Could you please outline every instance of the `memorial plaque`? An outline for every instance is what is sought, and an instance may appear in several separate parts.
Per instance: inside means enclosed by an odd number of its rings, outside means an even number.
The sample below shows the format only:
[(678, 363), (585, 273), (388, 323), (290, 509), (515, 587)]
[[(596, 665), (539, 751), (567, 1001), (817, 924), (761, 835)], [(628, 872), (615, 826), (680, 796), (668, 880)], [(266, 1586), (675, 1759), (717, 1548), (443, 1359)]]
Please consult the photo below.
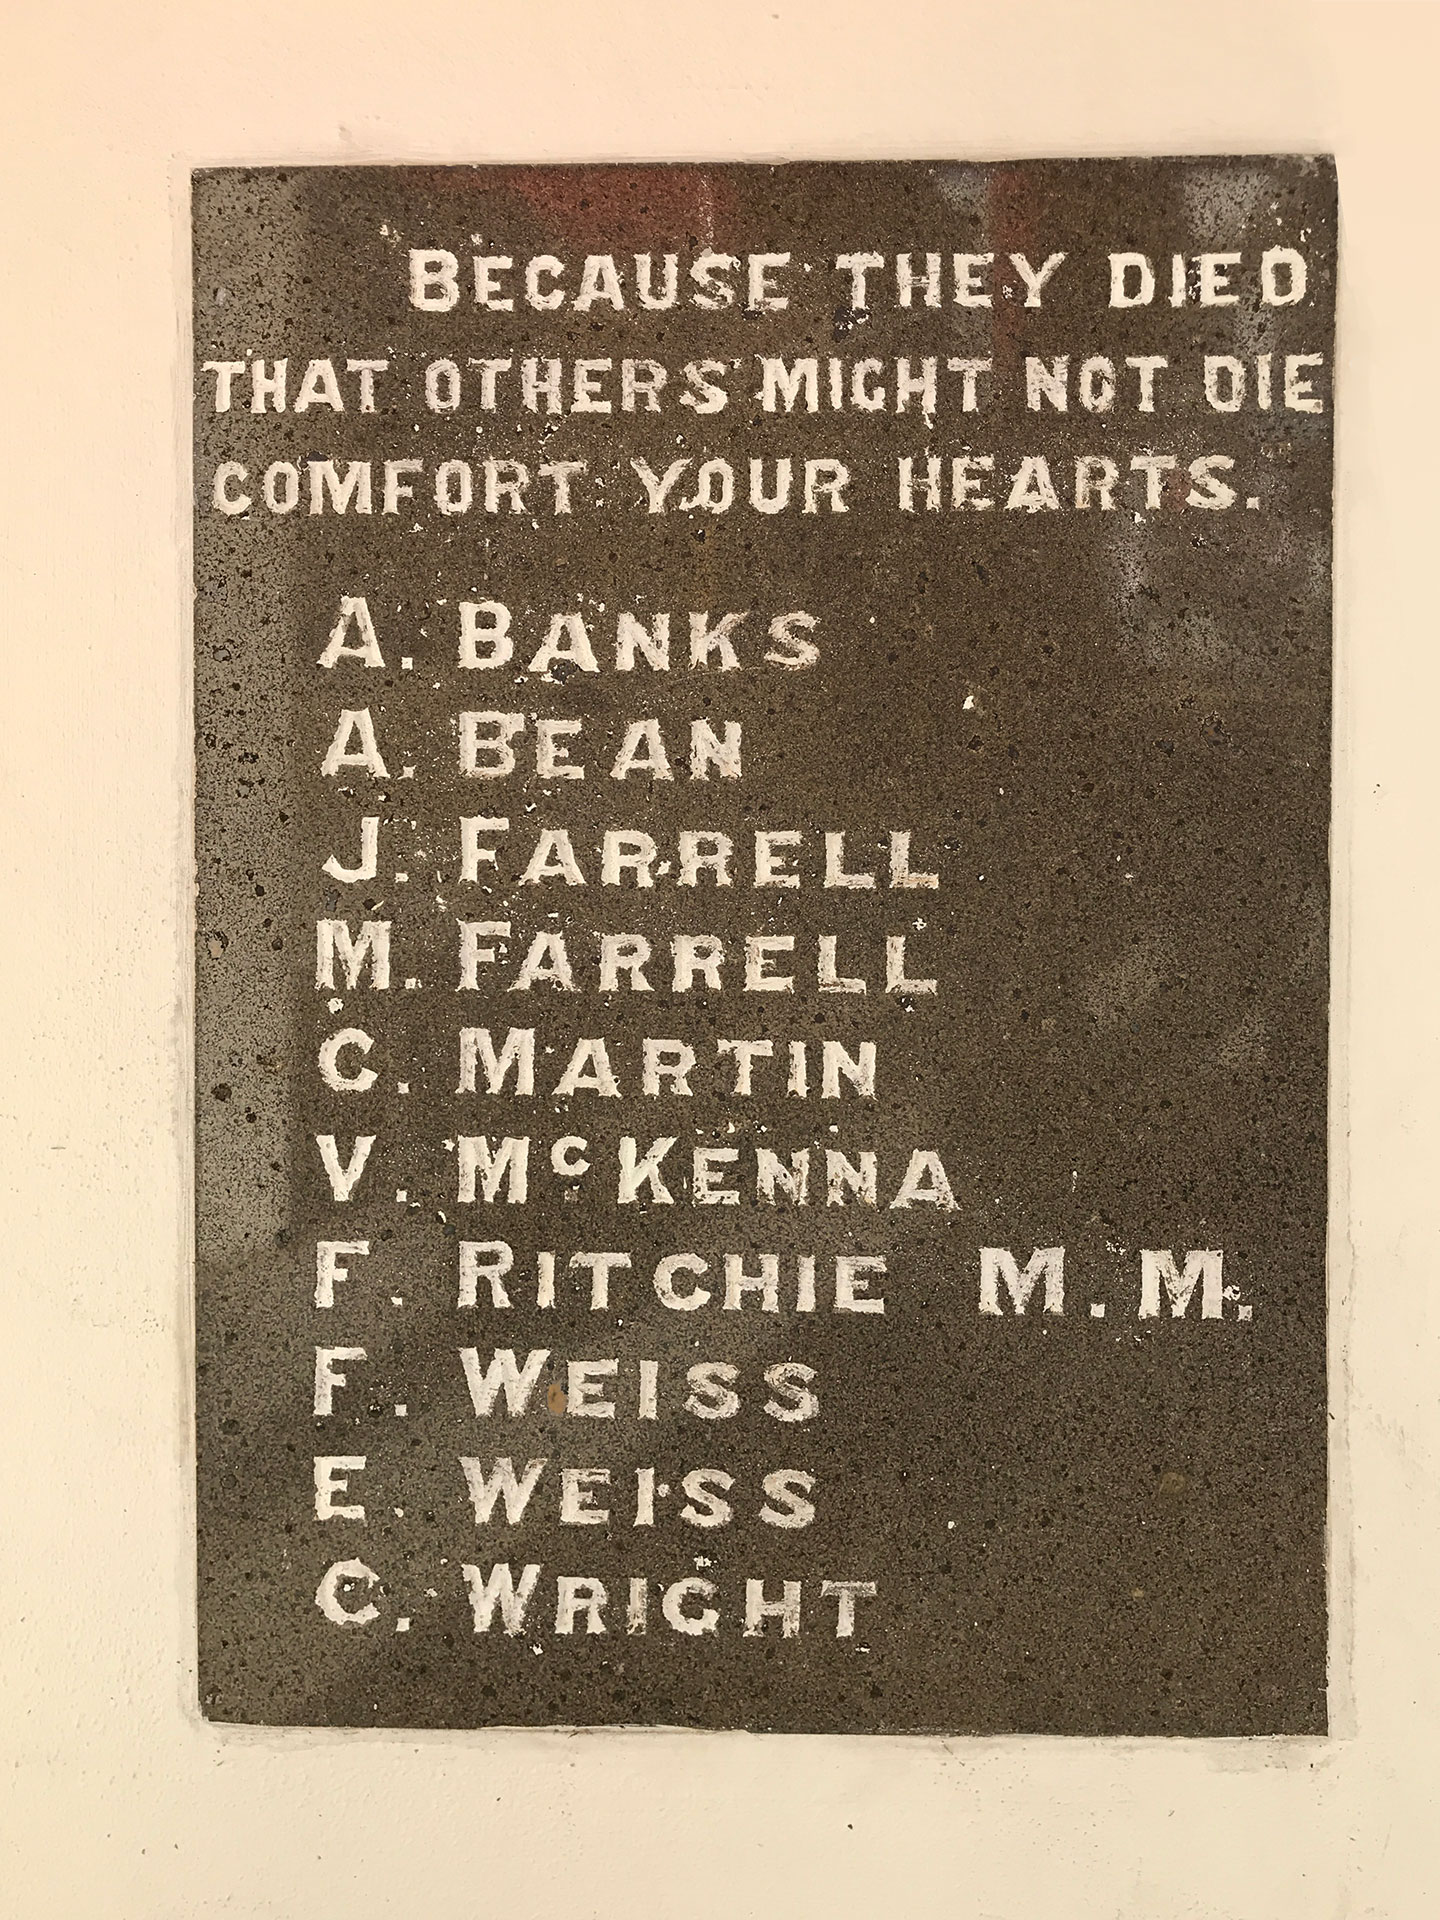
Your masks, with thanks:
[(1323, 159), (1259, 159), (576, 168), (277, 168), (195, 176), (198, 1686), (215, 1720), (320, 1725), (644, 1724), (788, 1731), (1254, 1735), (1326, 1728), (1326, 1171), (1333, 168)]

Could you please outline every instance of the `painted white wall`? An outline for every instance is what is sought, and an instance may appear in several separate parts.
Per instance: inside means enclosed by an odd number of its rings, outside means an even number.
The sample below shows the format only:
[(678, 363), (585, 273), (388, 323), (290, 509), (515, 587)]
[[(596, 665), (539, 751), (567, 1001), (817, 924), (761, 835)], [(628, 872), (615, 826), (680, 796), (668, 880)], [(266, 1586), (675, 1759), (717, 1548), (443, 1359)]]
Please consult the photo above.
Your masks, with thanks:
[[(4, 1265), (0, 1280), (0, 1673), (0, 1914), (11, 1916), (517, 1915), (956, 1915), (988, 1920), (1251, 1920), (1435, 1913), (1440, 1481), (1436, 956), (1435, 611), (1437, 7), (1423, 4), (977, 5), (920, 0), (414, 0), (410, 3), (29, 0), (9, 13), (4, 71), (0, 435), (0, 856)], [(766, 1739), (738, 1736), (269, 1734), (206, 1727), (191, 1706), (192, 1523), (188, 1431), (188, 603), (185, 175), (192, 163), (476, 159), (967, 157), (1329, 149), (1339, 154), (1343, 225), (1336, 1127), (1342, 1188), (1336, 1220), (1338, 1733), (1327, 1745)]]

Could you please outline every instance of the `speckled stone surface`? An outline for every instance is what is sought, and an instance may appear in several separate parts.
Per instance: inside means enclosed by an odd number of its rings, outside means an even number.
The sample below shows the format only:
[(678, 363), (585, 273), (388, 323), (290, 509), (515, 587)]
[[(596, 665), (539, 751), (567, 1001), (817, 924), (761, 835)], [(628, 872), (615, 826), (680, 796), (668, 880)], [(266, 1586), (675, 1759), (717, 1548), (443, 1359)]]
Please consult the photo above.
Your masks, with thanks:
[[(1313, 159), (623, 169), (284, 169), (196, 175), (197, 1403), (200, 1700), (214, 1720), (318, 1725), (658, 1724), (781, 1730), (1251, 1735), (1326, 1727), (1326, 1124), (1334, 170)], [(1064, 1307), (982, 1310), (982, 1249), (1062, 1248)], [(390, 924), (391, 984), (316, 989), (317, 919)], [(535, 1094), (459, 1092), (462, 1027), (535, 1032)], [(457, 1201), (459, 1140), (531, 1139), (526, 1203)], [(1200, 1277), (1184, 1315), (1141, 1316), (1143, 1250), (1224, 1253), (1208, 1319)], [(461, 1351), (543, 1353), (526, 1413), (476, 1415)], [(523, 711), (518, 772), (488, 782), (460, 772), (460, 712)], [(478, 1521), (461, 1460), (547, 1461), (522, 1519)], [(477, 1630), (472, 1587), (497, 1564), (538, 1568), (521, 1631)], [(460, 603), (507, 606), (516, 650), (502, 669), (459, 666)], [(464, 1241), (510, 1245), (509, 1306), (456, 1307)], [(671, 1203), (616, 1204), (623, 1137), (676, 1140), (662, 1164)], [(616, 669), (616, 616), (670, 614), (672, 670)], [(731, 888), (677, 885), (682, 832), (724, 832), (736, 846)], [(765, 411), (757, 357), (816, 358), (817, 406)], [(660, 851), (653, 889), (602, 882), (605, 831), (648, 832)], [(448, 312), (409, 304), (409, 249), (453, 250), (461, 296)], [(686, 777), (695, 720), (743, 727), (743, 776)], [(628, 931), (650, 943), (649, 992), (599, 987), (598, 937)], [(671, 940), (703, 931), (725, 943), (721, 990), (674, 990)], [(884, 1257), (883, 1314), (834, 1311), (836, 1256)], [(555, 613), (580, 613), (599, 669), (528, 670)], [(819, 1098), (824, 1043), (875, 1048), (874, 1094)], [(692, 612), (739, 612), (733, 672), (687, 666)], [(386, 770), (320, 771), (343, 712), (365, 708)], [(799, 1632), (744, 1631), (748, 1581), (799, 1582)], [(565, 933), (577, 990), (513, 987), (537, 931)], [(611, 777), (629, 724), (656, 719), (677, 778)], [(316, 1058), (342, 1028), (371, 1038), (366, 1092), (327, 1087)], [(366, 600), (383, 666), (351, 654), (318, 666), (345, 597)], [(876, 1204), (826, 1205), (826, 1152), (875, 1157)], [(779, 1256), (779, 1311), (723, 1307), (727, 1253), (754, 1273)], [(602, 1036), (621, 1096), (555, 1090), (580, 1038)], [(807, 1205), (757, 1198), (758, 1152), (811, 1156)], [(643, 1092), (644, 1039), (692, 1047), (691, 1096)], [(1107, 254), (1126, 250), (1155, 263), (1154, 303), (1110, 310)], [(543, 827), (566, 829), (585, 883), (520, 881)], [(708, 1262), (704, 1306), (666, 1308), (652, 1276), (677, 1251)], [(337, 1204), (315, 1141), (375, 1136), (352, 1198)], [(371, 510), (336, 512), (313, 463), (373, 463)], [(819, 659), (801, 669), (765, 660), (771, 618), (804, 609)], [(723, 1361), (740, 1409), (719, 1420), (687, 1411), (690, 1368)], [(510, 922), (473, 991), (460, 990), (458, 922)], [(613, 1360), (614, 1418), (576, 1418), (574, 1360)], [(586, 778), (536, 775), (535, 729), (546, 716), (583, 721), (564, 741)], [(740, 259), (733, 306), (697, 306), (689, 266), (706, 251)], [(1258, 263), (1279, 246), (1306, 260), (1304, 300), (1265, 305)], [(896, 254), (939, 256), (940, 305), (896, 304)], [(754, 834), (787, 831), (799, 888), (754, 887)], [(749, 461), (792, 459), (792, 504), (770, 515), (749, 505)], [(365, 1458), (334, 1499), (366, 1517), (316, 1519), (315, 1456)], [(800, 510), (807, 459), (848, 467), (845, 513)], [(635, 255), (680, 257), (676, 306), (637, 305)], [(313, 1412), (317, 1347), (362, 1350), (327, 1416)], [(1197, 256), (1239, 251), (1235, 305), (1200, 305)], [(631, 459), (691, 462), (664, 513), (649, 513)], [(526, 466), (526, 511), (485, 511), (485, 460)], [(1242, 362), (1248, 397), (1232, 412), (1205, 400), (1204, 355)], [(793, 991), (744, 992), (745, 940), (792, 937), (769, 961)], [(770, 276), (789, 307), (746, 311), (746, 255), (791, 254)], [(252, 412), (252, 361), (288, 359), (286, 412)], [(730, 511), (682, 510), (708, 458), (736, 475)], [(1064, 358), (1067, 408), (1028, 403), (1024, 361)], [(625, 300), (575, 305), (587, 256), (611, 255)], [(656, 410), (622, 403), (622, 358), (666, 368)], [(522, 400), (524, 360), (561, 361), (561, 412)], [(1077, 507), (1077, 458), (1115, 462), (1114, 505)], [(695, 1205), (693, 1149), (733, 1149), (715, 1179), (738, 1203)], [(956, 302), (954, 254), (988, 255), (989, 308)], [(680, 402), (688, 366), (708, 362), (729, 403), (708, 415)], [(368, 1240), (321, 1308), (316, 1247)], [(783, 1362), (813, 1370), (814, 1417), (781, 1421), (802, 1399), (763, 1378)], [(462, 881), (460, 819), (479, 816), (497, 861)], [(344, 405), (295, 406), (309, 362), (330, 360)], [(897, 411), (897, 360), (918, 380), (934, 355), (939, 403)], [(364, 816), (379, 819), (376, 876), (340, 883), (323, 864), (357, 865)], [(557, 260), (560, 307), (526, 305), (524, 262)], [(626, 1252), (599, 1311), (576, 1250)], [(1009, 258), (1066, 255), (1034, 308)], [(474, 301), (473, 254), (509, 259), (496, 308)], [(906, 936), (905, 969), (937, 990), (886, 992), (886, 939)], [(742, 1097), (723, 1038), (771, 1041)], [(891, 832), (938, 889), (888, 886)], [(874, 888), (823, 886), (826, 833)], [(1232, 504), (1195, 505), (1194, 464), (1215, 455)], [(866, 994), (819, 991), (823, 935)], [(1112, 407), (1081, 403), (1082, 362), (1116, 368)], [(612, 412), (575, 411), (574, 362), (586, 357)], [(953, 460), (990, 456), (965, 470), (995, 506), (952, 505)], [(454, 362), (459, 404), (431, 410), (425, 368)], [(881, 255), (859, 309), (837, 254)], [(582, 1137), (588, 1175), (552, 1172), (552, 1142)], [(1140, 356), (1163, 357), (1154, 411), (1137, 409)], [(969, 413), (950, 357), (990, 362)], [(567, 515), (540, 466), (579, 461)], [(555, 1253), (555, 1307), (537, 1307), (537, 1253)], [(386, 360), (367, 412), (349, 359)], [(815, 1258), (816, 1310), (795, 1311), (799, 1258)], [(806, 1043), (808, 1094), (786, 1093), (791, 1043)], [(509, 360), (485, 410), (474, 359)], [(654, 1525), (635, 1525), (642, 1469), (654, 1468)], [(761, 1483), (781, 1469), (811, 1476), (776, 1503)], [(850, 1634), (832, 1582), (864, 1582)], [(228, 412), (204, 363), (237, 363)], [(391, 503), (383, 462), (418, 460)], [(1187, 255), (1184, 304), (1170, 305), (1172, 254)], [(1269, 409), (1254, 405), (1261, 356), (1274, 372)], [(900, 509), (898, 461), (922, 492)]]

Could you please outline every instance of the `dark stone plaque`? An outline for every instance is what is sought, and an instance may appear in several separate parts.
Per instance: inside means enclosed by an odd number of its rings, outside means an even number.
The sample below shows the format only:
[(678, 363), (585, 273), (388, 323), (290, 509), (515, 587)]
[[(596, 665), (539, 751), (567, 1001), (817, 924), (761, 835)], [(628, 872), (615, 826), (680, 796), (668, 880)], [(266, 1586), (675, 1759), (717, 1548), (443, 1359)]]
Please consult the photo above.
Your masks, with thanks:
[(199, 1687), (213, 1719), (314, 1725), (667, 1724), (812, 1732), (1317, 1733), (1326, 1727), (1326, 1166), (1333, 168), (1317, 159), (958, 164), (210, 171), (195, 177)]

